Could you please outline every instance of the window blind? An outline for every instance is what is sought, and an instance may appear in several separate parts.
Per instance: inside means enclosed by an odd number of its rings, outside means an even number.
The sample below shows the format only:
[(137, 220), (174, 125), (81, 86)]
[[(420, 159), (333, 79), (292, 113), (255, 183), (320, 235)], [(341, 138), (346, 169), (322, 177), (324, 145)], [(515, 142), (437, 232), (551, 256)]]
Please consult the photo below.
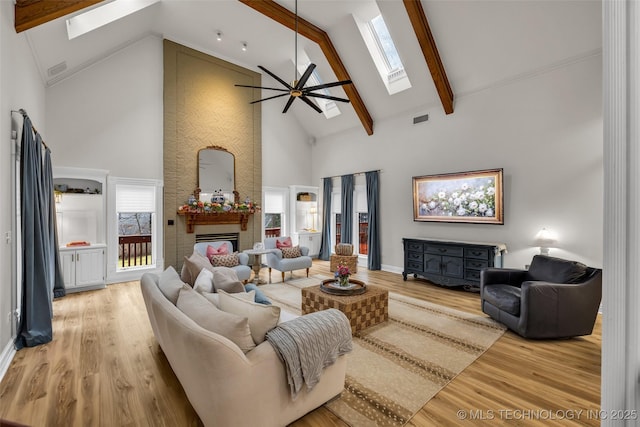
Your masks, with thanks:
[(155, 196), (156, 190), (155, 186), (134, 185), (122, 184), (116, 184), (116, 212), (155, 212)]

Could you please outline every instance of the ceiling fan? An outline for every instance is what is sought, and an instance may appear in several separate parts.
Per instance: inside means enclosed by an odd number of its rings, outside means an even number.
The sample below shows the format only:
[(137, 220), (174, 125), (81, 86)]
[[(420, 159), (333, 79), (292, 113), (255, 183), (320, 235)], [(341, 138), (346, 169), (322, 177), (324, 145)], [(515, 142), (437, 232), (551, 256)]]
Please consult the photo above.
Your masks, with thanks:
[(298, 34), (298, 23), (297, 0), (295, 2), (295, 61), (294, 80), (290, 85), (285, 81), (264, 67), (259, 65), (258, 67), (283, 85), (286, 88), (277, 88), (236, 84), (235, 86), (240, 87), (271, 90), (285, 92), (280, 94), (250, 102), (252, 104), (289, 95), (289, 98), (282, 112), (283, 113), (287, 112), (295, 99), (299, 98), (319, 113), (323, 111), (313, 102), (308, 97), (319, 98), (348, 103), (350, 99), (341, 98), (319, 93), (315, 93), (314, 91), (342, 85), (351, 84), (351, 80), (346, 80), (306, 87), (304, 86), (307, 82), (316, 67), (314, 63), (310, 63), (300, 78), (300, 80), (296, 80), (297, 74), (297, 64), (298, 60), (297, 56)]

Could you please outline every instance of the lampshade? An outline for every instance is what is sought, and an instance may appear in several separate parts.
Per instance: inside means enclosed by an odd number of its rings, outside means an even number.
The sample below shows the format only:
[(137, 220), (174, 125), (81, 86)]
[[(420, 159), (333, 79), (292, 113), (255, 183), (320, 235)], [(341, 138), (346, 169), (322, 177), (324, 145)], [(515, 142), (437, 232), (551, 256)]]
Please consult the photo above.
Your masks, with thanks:
[(540, 252), (543, 254), (549, 254), (549, 248), (557, 243), (557, 237), (555, 233), (546, 229), (547, 228), (542, 228), (536, 235), (534, 244), (540, 247)]

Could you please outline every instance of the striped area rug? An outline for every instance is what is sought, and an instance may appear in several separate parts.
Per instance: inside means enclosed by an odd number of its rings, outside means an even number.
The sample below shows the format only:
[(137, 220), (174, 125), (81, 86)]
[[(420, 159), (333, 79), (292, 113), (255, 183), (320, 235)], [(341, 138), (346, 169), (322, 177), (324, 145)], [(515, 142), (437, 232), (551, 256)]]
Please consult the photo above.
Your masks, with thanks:
[[(471, 314), (390, 292), (389, 297), (389, 321), (358, 332), (353, 339), (353, 350), (348, 359), (345, 389), (341, 396), (325, 405), (331, 411), (351, 426), (402, 426), (447, 384), (489, 348), (504, 332), (506, 328), (489, 318)], [(297, 279), (284, 283), (259, 286), (275, 304), (290, 312), (300, 314), (301, 287), (317, 285), (325, 277), (319, 275), (311, 278)]]

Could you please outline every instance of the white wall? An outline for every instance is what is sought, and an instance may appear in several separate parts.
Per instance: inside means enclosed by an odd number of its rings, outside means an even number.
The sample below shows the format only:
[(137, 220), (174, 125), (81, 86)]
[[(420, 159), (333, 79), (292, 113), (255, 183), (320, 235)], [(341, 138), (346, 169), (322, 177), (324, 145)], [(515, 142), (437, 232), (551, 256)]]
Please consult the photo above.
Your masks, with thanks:
[[(445, 116), (440, 106), (374, 123), (375, 135), (368, 137), (360, 129), (320, 139), (312, 151), (314, 180), (346, 173), (380, 169), (382, 264), (385, 269), (402, 271), (403, 263), (402, 237), (426, 237), (506, 243), (508, 248), (504, 266), (522, 268), (539, 249), (531, 246), (535, 235), (543, 226), (558, 233), (558, 249), (551, 249), (551, 255), (574, 259), (595, 266), (602, 266), (603, 188), (601, 54), (524, 79), (505, 82), (457, 99), (454, 114)], [(486, 169), (503, 167), (505, 182), (504, 225), (492, 225), (414, 222), (412, 210), (412, 176)], [(427, 112), (431, 115), (428, 122), (412, 125), (412, 117)]]
[[(291, 113), (281, 114), (285, 101), (276, 100), (262, 102), (262, 138), (263, 186), (274, 187), (287, 187), (291, 185), (308, 185), (319, 186), (318, 181), (314, 182), (312, 178), (312, 168), (311, 155), (313, 142)], [(300, 103), (297, 108), (309, 108)], [(266, 91), (263, 95), (267, 96)]]
[(108, 170), (110, 174), (123, 177), (157, 179), (162, 180), (163, 176), (163, 83), (162, 40), (154, 36), (149, 36), (137, 42), (47, 89), (46, 102), (48, 141), (53, 151), (53, 166), (76, 167)]
[(16, 34), (13, 25), (13, 2), (0, 2), (0, 111), (2, 112), (0, 120), (0, 189), (0, 204), (4, 207), (0, 211), (0, 230), (1, 234), (0, 249), (0, 379), (4, 374), (13, 353), (12, 328), (9, 315), (13, 308), (12, 299), (12, 289), (14, 285), (12, 277), (12, 242), (5, 239), (6, 233), (12, 234), (11, 185), (12, 180), (11, 173), (13, 158), (10, 136), (12, 129), (22, 130), (22, 118), (18, 115), (10, 115), (10, 110), (26, 109), (34, 125), (47, 141), (44, 100), (45, 91), (30, 50), (23, 34)]

